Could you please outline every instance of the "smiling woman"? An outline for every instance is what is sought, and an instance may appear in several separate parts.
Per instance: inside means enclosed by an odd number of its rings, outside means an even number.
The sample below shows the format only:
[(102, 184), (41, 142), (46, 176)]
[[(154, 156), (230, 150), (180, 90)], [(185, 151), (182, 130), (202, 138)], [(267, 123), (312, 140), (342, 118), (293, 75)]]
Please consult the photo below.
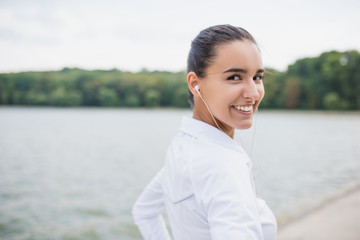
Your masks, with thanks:
[(271, 240), (276, 239), (276, 220), (273, 214), (265, 202), (257, 197), (251, 170), (251, 160), (242, 147), (233, 140), (235, 129), (246, 129), (251, 127), (254, 114), (264, 95), (264, 87), (262, 82), (264, 71), (259, 50), (253, 37), (244, 29), (227, 25), (220, 25), (205, 29), (193, 40), (188, 59), (188, 71), (187, 80), (189, 91), (190, 101), (193, 107), (193, 118), (183, 118), (180, 130), (169, 146), (164, 166), (145, 189), (133, 207), (133, 213), (134, 219), (145, 239), (171, 239), (161, 216), (162, 209), (166, 208), (172, 232), (174, 239), (195, 239), (199, 240), (218, 239), (260, 239)]

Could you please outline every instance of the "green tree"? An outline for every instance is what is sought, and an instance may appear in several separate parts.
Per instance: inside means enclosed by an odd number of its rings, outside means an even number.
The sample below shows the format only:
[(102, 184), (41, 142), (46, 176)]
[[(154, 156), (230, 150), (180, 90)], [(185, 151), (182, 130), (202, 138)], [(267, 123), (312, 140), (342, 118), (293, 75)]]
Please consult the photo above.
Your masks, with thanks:
[(331, 110), (343, 110), (348, 108), (348, 102), (340, 98), (338, 94), (335, 92), (331, 92), (326, 95), (325, 94), (324, 101), (324, 105), (326, 109)]
[(29, 91), (26, 97), (26, 103), (30, 105), (47, 105), (49, 103), (49, 99), (47, 95), (45, 93), (41, 92)]
[(76, 91), (66, 91), (64, 88), (60, 87), (62, 88), (58, 88), (52, 92), (49, 98), (51, 105), (58, 106), (79, 106), (81, 105), (82, 97), (80, 92)]
[(153, 89), (149, 89), (145, 91), (144, 96), (144, 102), (145, 106), (150, 107), (156, 107), (160, 105), (161, 98), (161, 94), (160, 91)]
[(282, 87), (283, 85), (283, 80), (282, 73), (273, 69), (266, 69), (265, 72), (265, 76), (263, 82), (264, 82), (265, 94), (264, 99), (263, 99), (261, 104), (261, 108), (278, 108), (283, 100), (283, 91)]
[(140, 106), (140, 99), (138, 95), (131, 93), (130, 93), (126, 95), (125, 98), (124, 103), (125, 101), (125, 106), (132, 107), (136, 107)]
[(98, 98), (101, 106), (118, 106), (119, 104), (119, 99), (115, 90), (104, 87), (101, 87), (98, 93)]
[(176, 107), (185, 108), (190, 106), (189, 102), (188, 101), (188, 89), (184, 87), (180, 87), (176, 89), (173, 100), (173, 105)]
[(301, 84), (299, 78), (295, 77), (292, 77), (287, 80), (285, 88), (285, 97), (286, 101), (285, 104), (287, 108), (294, 109), (298, 107), (300, 102)]

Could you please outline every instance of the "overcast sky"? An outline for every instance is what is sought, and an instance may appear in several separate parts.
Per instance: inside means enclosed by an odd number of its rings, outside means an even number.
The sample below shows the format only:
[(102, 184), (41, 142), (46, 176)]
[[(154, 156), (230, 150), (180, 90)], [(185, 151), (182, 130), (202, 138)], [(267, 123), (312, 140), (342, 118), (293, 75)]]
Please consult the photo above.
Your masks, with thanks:
[(177, 1), (155, 0), (47, 0), (0, 0), (0, 72), (13, 72), (29, 70), (59, 70), (65, 67), (76, 67), (88, 69), (108, 69), (117, 68), (121, 70), (137, 71), (141, 69), (178, 71), (186, 69), (186, 60), (191, 41), (201, 30), (209, 26), (226, 23), (243, 27), (253, 34), (261, 48), (264, 65), (282, 70), (299, 58), (316, 56), (325, 51), (332, 50), (342, 51), (352, 49), (360, 50), (360, 1), (356, 0), (233, 0), (187, 0)]

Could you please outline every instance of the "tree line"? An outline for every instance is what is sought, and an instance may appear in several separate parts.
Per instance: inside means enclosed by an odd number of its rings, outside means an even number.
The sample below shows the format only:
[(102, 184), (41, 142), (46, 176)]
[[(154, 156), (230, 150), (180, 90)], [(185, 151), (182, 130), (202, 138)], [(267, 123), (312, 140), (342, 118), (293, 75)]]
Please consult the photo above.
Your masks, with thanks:
[[(76, 68), (65, 68), (60, 71), (5, 73), (0, 74), (0, 105), (64, 106), (96, 106), (119, 107), (178, 107), (182, 108), (189, 107), (188, 100), (188, 93), (186, 79), (186, 72), (149, 71), (145, 70), (136, 73), (120, 71), (116, 69), (108, 70), (94, 70), (90, 71)], [(344, 52), (332, 51), (324, 53), (316, 57), (299, 59), (284, 72), (273, 69), (266, 69), (264, 81), (266, 92), (261, 108), (270, 109), (319, 109), (342, 110), (360, 110), (360, 53), (353, 50)]]

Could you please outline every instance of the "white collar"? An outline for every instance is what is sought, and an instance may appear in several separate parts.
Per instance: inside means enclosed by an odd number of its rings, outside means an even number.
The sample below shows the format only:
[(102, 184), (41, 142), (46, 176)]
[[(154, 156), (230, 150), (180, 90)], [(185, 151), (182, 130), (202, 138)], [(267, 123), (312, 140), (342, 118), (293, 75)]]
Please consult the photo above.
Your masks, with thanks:
[(192, 118), (183, 115), (180, 130), (186, 133), (196, 137), (205, 141), (214, 143), (223, 147), (231, 149), (235, 151), (240, 152), (247, 155), (241, 146), (230, 137), (222, 131), (217, 128), (202, 121)]

